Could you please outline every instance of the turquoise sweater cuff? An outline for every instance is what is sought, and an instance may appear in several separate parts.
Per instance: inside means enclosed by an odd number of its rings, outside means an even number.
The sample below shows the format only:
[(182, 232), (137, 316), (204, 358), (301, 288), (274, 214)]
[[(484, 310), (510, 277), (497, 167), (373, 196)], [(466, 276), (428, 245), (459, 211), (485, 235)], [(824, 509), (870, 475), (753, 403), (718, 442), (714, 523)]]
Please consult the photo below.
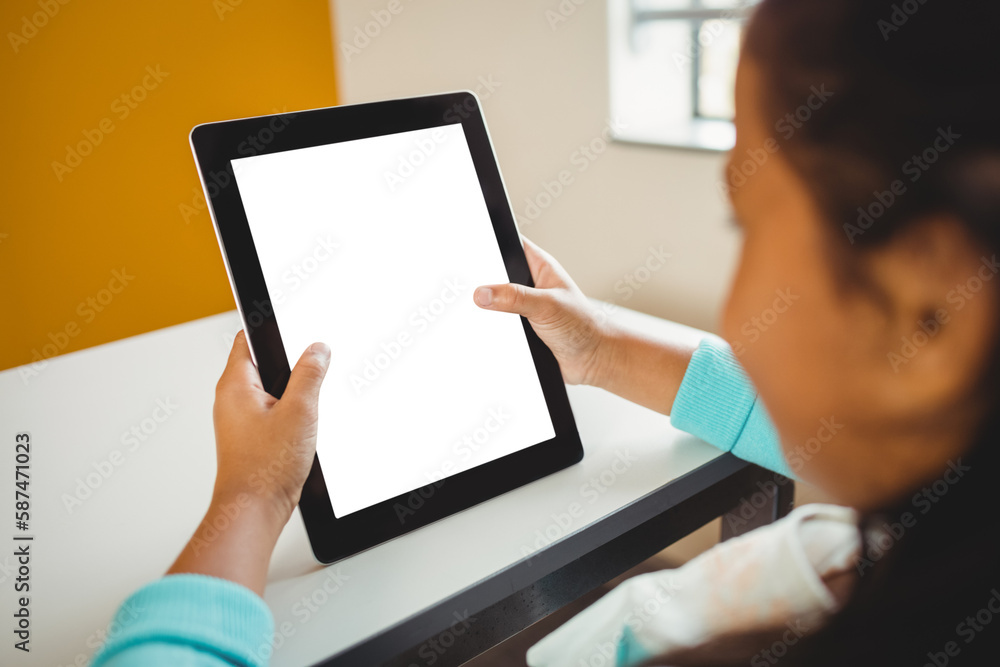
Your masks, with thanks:
[(166, 576), (139, 589), (121, 605), (111, 625), (116, 631), (92, 661), (92, 667), (99, 667), (130, 648), (153, 642), (186, 646), (220, 658), (230, 664), (263, 667), (269, 663), (273, 633), (273, 620), (270, 610), (260, 597), (245, 587), (227, 580), (196, 574), (179, 574)]
[(693, 355), (676, 396), (671, 414), (672, 424), (677, 428), (692, 434), (723, 450), (786, 476), (791, 474), (781, 450), (779, 437), (765, 408), (758, 398), (756, 391), (728, 345), (718, 337), (710, 336), (703, 340)]

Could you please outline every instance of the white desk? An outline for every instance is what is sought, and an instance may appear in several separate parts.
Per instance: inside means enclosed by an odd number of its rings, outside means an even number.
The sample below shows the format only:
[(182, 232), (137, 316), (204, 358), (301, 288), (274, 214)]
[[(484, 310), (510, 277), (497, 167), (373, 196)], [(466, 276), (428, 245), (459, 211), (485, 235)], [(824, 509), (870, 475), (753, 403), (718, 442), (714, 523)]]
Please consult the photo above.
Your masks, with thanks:
[[(25, 384), (17, 368), (0, 373), (0, 492), (4, 514), (13, 509), (14, 434), (31, 432), (32, 622), (31, 655), (14, 650), (9, 635), (0, 649), (3, 665), (82, 665), (99, 643), (116, 607), (133, 589), (162, 575), (192, 533), (209, 501), (215, 470), (212, 407), (215, 386), (240, 320), (234, 311), (56, 358)], [(275, 616), (277, 635), (272, 665), (309, 665), (354, 647), (342, 663), (381, 660), (448, 628), (452, 604), (475, 604), (472, 615), (506, 597), (573, 572), (566, 566), (640, 522), (699, 493), (704, 485), (735, 477), (746, 465), (671, 427), (667, 418), (591, 387), (568, 388), (586, 451), (582, 463), (324, 569), (313, 560), (300, 517), (294, 515), (279, 541), (272, 561), (266, 598)], [(4, 618), (13, 612), (13, 520), (0, 531), (0, 587)], [(697, 339), (702, 333), (620, 308), (614, 315), (651, 331), (669, 331)], [(471, 624), (464, 636), (507, 636), (524, 625), (497, 632), (497, 608)], [(699, 468), (705, 480), (689, 475), (677, 486), (664, 484)], [(525, 549), (554, 543), (525, 560)], [(736, 504), (737, 496), (723, 499), (722, 512)], [(134, 427), (138, 437), (124, 437)]]

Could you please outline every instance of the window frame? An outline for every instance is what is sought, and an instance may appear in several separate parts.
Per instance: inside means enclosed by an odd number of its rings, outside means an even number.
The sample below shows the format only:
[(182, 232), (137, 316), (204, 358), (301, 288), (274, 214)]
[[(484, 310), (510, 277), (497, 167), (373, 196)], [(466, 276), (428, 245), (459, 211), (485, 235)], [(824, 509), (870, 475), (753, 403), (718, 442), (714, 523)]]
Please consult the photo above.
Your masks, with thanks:
[[(631, 143), (723, 153), (731, 149), (735, 139), (733, 120), (699, 115), (699, 80), (701, 51), (700, 31), (705, 22), (712, 20), (735, 21), (744, 23), (759, 0), (736, 0), (726, 7), (704, 7), (701, 0), (691, 0), (691, 7), (675, 9), (656, 9), (639, 7), (640, 0), (608, 0), (609, 74), (609, 99), (612, 118), (629, 117), (629, 105), (634, 110), (639, 106), (621, 90), (630, 86), (635, 87), (636, 83), (623, 83), (622, 68), (630, 65), (622, 62), (622, 48), (631, 53), (623, 58), (631, 57), (636, 63), (643, 58), (638, 51), (639, 32), (646, 27), (668, 23), (687, 23), (687, 44), (681, 44), (680, 38), (672, 44), (674, 58), (686, 57), (689, 63), (685, 81), (673, 81), (670, 85), (679, 90), (679, 85), (687, 85), (688, 100), (679, 103), (689, 108), (683, 115), (678, 115), (676, 103), (666, 102), (676, 117), (669, 118), (664, 114), (663, 126), (648, 122), (637, 128), (625, 119), (612, 135), (616, 140)], [(662, 69), (671, 69), (665, 60)], [(688, 55), (684, 56), (679, 52), (688, 50)], [(644, 66), (652, 70), (648, 62)]]

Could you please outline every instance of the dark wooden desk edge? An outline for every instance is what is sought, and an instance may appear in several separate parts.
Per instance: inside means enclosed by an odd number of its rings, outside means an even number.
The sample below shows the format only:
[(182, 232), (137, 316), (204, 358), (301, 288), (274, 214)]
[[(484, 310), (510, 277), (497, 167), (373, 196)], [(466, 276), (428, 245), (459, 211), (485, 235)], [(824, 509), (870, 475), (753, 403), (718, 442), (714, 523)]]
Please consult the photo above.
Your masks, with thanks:
[(392, 667), (430, 664), (431, 655), (436, 666), (459, 665), (494, 646), (638, 564), (717, 517), (723, 516), (722, 538), (737, 535), (786, 515), (794, 500), (794, 486), (789, 479), (725, 454), (678, 478), (583, 529), (558, 540), (514, 564), (349, 649), (318, 663), (316, 667), (387, 665)]

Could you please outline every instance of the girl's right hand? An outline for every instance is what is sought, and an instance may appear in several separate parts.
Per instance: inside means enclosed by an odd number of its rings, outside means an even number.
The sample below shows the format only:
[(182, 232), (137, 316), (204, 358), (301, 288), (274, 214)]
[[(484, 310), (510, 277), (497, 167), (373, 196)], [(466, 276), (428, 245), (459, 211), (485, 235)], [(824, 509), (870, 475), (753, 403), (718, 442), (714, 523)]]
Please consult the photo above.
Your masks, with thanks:
[(568, 384), (599, 385), (605, 368), (609, 345), (608, 325), (559, 263), (550, 255), (529, 240), (522, 237), (525, 254), (535, 284), (534, 288), (514, 283), (481, 286), (474, 291), (474, 299), (477, 305), (484, 309), (517, 314), (527, 318), (533, 329), (554, 354), (559, 364), (564, 381)]

